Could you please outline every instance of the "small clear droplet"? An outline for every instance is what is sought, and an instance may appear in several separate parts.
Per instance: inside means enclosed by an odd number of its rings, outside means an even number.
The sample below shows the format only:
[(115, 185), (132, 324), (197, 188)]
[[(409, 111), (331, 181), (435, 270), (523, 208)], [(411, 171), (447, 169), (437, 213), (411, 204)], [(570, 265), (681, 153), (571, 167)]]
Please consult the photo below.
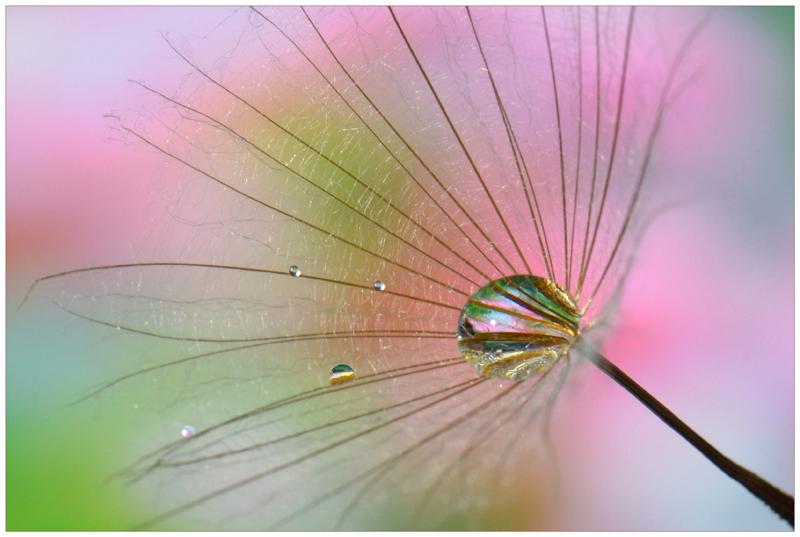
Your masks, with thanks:
[(190, 425), (185, 425), (181, 430), (181, 434), (184, 438), (188, 438), (194, 435), (195, 433), (195, 429)]
[(386, 287), (386, 285), (381, 281), (379, 280), (374, 282), (373, 287), (376, 291), (384, 291)]
[(334, 367), (331, 371), (330, 378), (329, 380), (331, 385), (336, 385), (352, 381), (356, 378), (354, 370), (348, 365), (341, 364)]
[(301, 276), (302, 272), (301, 271), (297, 266), (294, 265), (290, 267), (289, 272), (291, 276), (297, 277)]

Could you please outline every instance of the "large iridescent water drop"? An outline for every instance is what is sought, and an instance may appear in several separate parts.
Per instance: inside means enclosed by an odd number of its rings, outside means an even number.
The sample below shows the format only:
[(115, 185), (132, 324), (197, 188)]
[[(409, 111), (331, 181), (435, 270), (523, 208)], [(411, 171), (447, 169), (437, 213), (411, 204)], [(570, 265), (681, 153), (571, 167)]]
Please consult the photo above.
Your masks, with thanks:
[(576, 301), (558, 285), (545, 278), (528, 275), (515, 275), (491, 282), (479, 290), (468, 299), (458, 318), (457, 335), (459, 347), (463, 356), (482, 376), (522, 380), (534, 374), (545, 374), (568, 350), (579, 332), (581, 317)]

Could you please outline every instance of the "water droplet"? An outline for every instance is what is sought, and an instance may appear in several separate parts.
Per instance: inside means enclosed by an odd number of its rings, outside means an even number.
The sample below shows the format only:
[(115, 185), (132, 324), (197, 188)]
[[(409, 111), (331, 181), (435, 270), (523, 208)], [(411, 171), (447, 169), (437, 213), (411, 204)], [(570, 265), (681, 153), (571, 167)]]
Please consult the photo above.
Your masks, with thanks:
[(381, 281), (379, 280), (374, 282), (373, 287), (376, 291), (384, 291), (386, 287), (386, 285)]
[(330, 378), (329, 380), (331, 385), (336, 385), (344, 383), (351, 381), (355, 379), (355, 373), (353, 369), (347, 365), (341, 364), (334, 367), (331, 371)]
[(289, 268), (289, 272), (291, 276), (297, 277), (301, 276), (302, 272), (301, 271), (297, 266), (294, 265)]
[(528, 275), (516, 275), (494, 281), (486, 285), (469, 298), (459, 317), (457, 331), (458, 344), (464, 358), (483, 376), (522, 380), (533, 374), (543, 374), (569, 350), (571, 344), (579, 332), (581, 314), (574, 299), (549, 279)]
[(184, 438), (188, 438), (194, 435), (195, 433), (195, 429), (190, 425), (185, 425), (181, 430), (181, 434)]

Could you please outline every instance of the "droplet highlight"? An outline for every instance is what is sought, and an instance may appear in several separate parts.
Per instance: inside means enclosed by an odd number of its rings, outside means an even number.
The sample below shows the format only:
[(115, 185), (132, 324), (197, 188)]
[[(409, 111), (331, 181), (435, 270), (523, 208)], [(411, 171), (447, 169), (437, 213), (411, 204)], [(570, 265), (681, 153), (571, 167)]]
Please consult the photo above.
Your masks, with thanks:
[(190, 425), (185, 425), (181, 430), (181, 434), (184, 438), (188, 438), (194, 435), (195, 433), (195, 429)]
[(337, 385), (352, 381), (356, 378), (354, 370), (348, 365), (341, 364), (334, 367), (331, 371), (329, 380), (331, 385)]
[(545, 278), (528, 275), (515, 275), (491, 282), (479, 290), (468, 299), (459, 316), (457, 330), (458, 344), (463, 356), (482, 376), (522, 380), (534, 374), (544, 374), (566, 353), (579, 333), (581, 314), (575, 300), (557, 284)]
[(297, 266), (294, 265), (289, 268), (289, 274), (295, 277), (297, 277), (301, 276), (302, 272), (301, 271)]
[(384, 291), (386, 287), (386, 285), (381, 281), (379, 280), (374, 282), (373, 287), (376, 291)]

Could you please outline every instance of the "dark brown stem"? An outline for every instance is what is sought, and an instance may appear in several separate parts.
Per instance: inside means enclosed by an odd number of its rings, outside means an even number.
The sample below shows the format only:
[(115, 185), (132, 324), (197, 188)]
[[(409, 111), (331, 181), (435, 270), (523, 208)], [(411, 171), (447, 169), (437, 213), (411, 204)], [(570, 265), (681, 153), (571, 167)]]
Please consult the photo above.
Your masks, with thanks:
[(749, 491), (764, 502), (776, 513), (794, 528), (794, 498), (782, 491), (754, 473), (739, 465), (724, 455), (693, 430), (648, 392), (616, 366), (589, 345), (586, 341), (579, 337), (576, 343), (577, 349), (600, 369), (638, 399), (657, 416), (685, 439), (727, 475), (740, 483)]

